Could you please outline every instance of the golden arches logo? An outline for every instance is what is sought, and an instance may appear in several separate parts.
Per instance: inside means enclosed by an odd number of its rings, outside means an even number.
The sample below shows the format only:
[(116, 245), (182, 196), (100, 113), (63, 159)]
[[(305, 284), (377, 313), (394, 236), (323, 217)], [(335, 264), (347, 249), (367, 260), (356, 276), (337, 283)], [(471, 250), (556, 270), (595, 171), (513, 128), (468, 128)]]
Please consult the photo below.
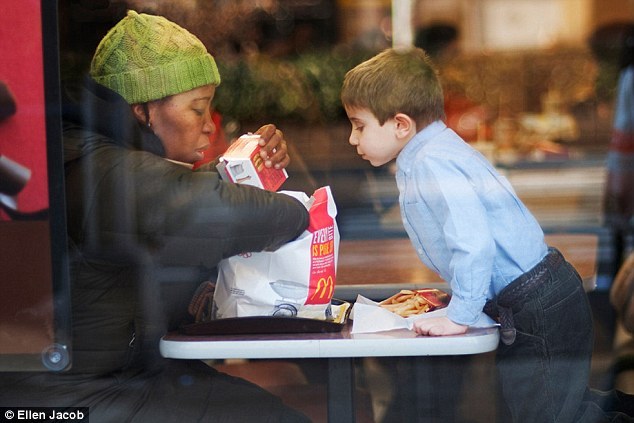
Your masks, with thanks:
[(317, 287), (316, 287), (315, 291), (311, 297), (311, 301), (317, 297), (320, 299), (328, 299), (332, 297), (334, 289), (334, 281), (332, 276), (328, 276), (328, 278), (320, 278), (317, 283)]

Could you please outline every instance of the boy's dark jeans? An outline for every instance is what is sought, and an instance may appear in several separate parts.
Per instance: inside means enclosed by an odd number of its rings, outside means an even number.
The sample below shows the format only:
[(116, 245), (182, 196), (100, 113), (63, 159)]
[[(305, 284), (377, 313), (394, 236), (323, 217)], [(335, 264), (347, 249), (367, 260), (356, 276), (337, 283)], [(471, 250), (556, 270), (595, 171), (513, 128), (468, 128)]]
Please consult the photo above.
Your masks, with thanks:
[(502, 384), (503, 393), (514, 422), (575, 422), (591, 422), (630, 421), (626, 416), (615, 413), (607, 413), (587, 395), (587, 388), (593, 344), (593, 326), (591, 310), (581, 279), (573, 267), (563, 259), (558, 251), (551, 249), (548, 257), (526, 275), (522, 281), (515, 281), (499, 294), (498, 300), (504, 297), (505, 291), (517, 288), (519, 282), (526, 285), (527, 277), (539, 278), (539, 283), (533, 285), (520, 301), (508, 305), (514, 330), (509, 343), (500, 342), (496, 358)]

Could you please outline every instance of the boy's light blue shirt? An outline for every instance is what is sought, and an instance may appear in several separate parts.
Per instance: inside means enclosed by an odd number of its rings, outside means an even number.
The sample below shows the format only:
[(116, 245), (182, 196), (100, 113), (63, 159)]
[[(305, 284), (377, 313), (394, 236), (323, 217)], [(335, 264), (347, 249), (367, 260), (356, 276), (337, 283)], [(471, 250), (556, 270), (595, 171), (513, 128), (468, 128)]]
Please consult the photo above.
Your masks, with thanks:
[(450, 319), (459, 324), (469, 325), (476, 322), (488, 298), (492, 298), (512, 281), (535, 266), (547, 253), (543, 232), (537, 221), (517, 196), (510, 184), (483, 156), (464, 141), (441, 121), (436, 121), (415, 135), (398, 155), (396, 179), (399, 191), (399, 200), (404, 226), (422, 262), (451, 284), (452, 296), (447, 312)]

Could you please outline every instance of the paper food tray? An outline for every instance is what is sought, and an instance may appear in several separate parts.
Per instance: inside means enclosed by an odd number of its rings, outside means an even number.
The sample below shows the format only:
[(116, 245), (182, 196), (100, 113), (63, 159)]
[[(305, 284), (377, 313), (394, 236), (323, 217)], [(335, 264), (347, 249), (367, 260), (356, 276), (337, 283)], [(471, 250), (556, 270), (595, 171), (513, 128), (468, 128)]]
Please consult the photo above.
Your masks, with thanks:
[(349, 303), (337, 301), (337, 309), (342, 310), (343, 315), (337, 317), (337, 321), (331, 321), (306, 318), (279, 316), (252, 316), (220, 319), (180, 326), (179, 332), (188, 335), (227, 335), (250, 334), (271, 334), (294, 333), (317, 333), (340, 332), (346, 325), (351, 308)]
[[(356, 302), (354, 303), (352, 315), (353, 325), (351, 333), (371, 333), (399, 329), (412, 329), (414, 321), (418, 319), (446, 316), (447, 309), (443, 308), (417, 315), (404, 318), (384, 308), (380, 307), (379, 303), (362, 296), (358, 295)], [(472, 327), (492, 327), (499, 325), (482, 312), (478, 320)]]

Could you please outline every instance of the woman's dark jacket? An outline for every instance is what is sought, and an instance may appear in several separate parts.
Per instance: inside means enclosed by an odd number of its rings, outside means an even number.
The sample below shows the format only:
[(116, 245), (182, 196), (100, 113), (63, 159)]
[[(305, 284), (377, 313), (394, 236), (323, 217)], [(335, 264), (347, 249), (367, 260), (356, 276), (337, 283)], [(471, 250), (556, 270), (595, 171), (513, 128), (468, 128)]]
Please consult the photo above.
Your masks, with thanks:
[(133, 366), (146, 366), (152, 357), (157, 358), (158, 339), (166, 330), (175, 328), (186, 314), (187, 303), (196, 287), (209, 276), (220, 260), (243, 252), (275, 249), (302, 233), (308, 224), (308, 215), (304, 206), (290, 196), (223, 182), (215, 172), (197, 172), (164, 159), (164, 150), (160, 141), (152, 132), (139, 125), (132, 115), (129, 105), (116, 93), (89, 81), (86, 87), (64, 109), (64, 144), (68, 231), (70, 246), (73, 335), (73, 372), (101, 373)]

